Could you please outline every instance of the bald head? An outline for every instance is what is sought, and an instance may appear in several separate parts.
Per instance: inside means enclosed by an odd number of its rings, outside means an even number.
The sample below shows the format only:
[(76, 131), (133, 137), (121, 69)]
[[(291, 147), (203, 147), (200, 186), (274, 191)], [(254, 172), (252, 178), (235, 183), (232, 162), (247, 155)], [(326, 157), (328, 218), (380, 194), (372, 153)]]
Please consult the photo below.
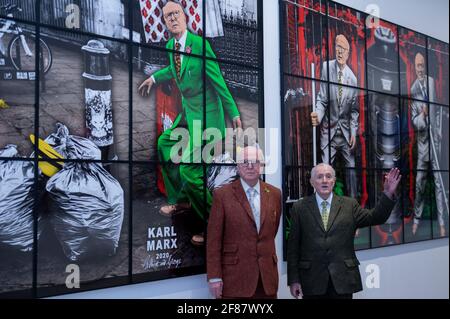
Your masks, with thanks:
[(425, 59), (423, 55), (419, 52), (418, 52), (415, 57), (415, 69), (418, 80), (422, 82), (425, 80)]
[(341, 34), (339, 34), (338, 36), (337, 34), (335, 41), (336, 59), (340, 68), (343, 69), (345, 66), (347, 62), (349, 55), (350, 44), (349, 43), (345, 36)]
[(340, 45), (341, 46), (345, 49), (349, 50), (350, 46), (349, 42), (348, 41), (344, 35), (340, 34), (336, 36), (336, 45)]
[(329, 164), (322, 163), (315, 166), (311, 171), (311, 177), (310, 182), (313, 187), (318, 195), (324, 200), (328, 199), (332, 191), (335, 184), (336, 179), (334, 170)]

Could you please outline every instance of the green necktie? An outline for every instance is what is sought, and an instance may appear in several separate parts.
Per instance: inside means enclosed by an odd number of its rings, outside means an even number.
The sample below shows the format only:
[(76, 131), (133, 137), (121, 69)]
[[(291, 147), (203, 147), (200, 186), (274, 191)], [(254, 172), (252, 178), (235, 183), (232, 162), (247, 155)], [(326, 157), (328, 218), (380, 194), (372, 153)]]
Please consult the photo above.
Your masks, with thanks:
[(324, 225), (324, 229), (327, 230), (327, 225), (328, 221), (329, 213), (326, 200), (321, 203), (322, 209), (321, 214), (323, 225)]

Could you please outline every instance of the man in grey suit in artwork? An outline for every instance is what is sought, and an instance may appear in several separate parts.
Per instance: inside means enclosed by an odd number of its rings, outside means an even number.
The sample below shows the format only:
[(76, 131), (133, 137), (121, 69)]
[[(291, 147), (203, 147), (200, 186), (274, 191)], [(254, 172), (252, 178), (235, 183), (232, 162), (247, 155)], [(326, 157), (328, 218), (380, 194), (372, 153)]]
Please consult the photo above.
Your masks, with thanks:
[[(330, 85), (330, 91), (331, 99), (328, 98), (328, 88), (325, 82), (321, 83), (319, 92), (316, 103), (316, 110), (311, 113), (312, 126), (318, 126), (320, 123), (320, 141), (322, 158), (322, 162), (333, 165), (337, 152), (340, 152), (345, 162), (345, 167), (355, 168), (355, 160), (354, 151), (356, 144), (356, 136), (358, 128), (359, 111), (357, 100), (357, 91), (351, 88), (339, 85), (343, 84), (356, 87), (357, 83), (357, 79), (352, 71), (347, 65), (350, 46), (348, 40), (341, 34), (336, 36), (335, 43), (336, 59), (329, 61), (329, 81), (339, 83), (338, 85)], [(350, 169), (346, 175), (346, 179), (347, 195), (356, 198), (357, 193), (356, 174), (354, 169)], [(326, 81), (328, 72), (327, 67), (327, 61), (323, 65), (321, 79)], [(329, 114), (327, 109), (329, 106)]]
[[(426, 75), (425, 58), (420, 52), (415, 55), (415, 69), (417, 77), (411, 87), (411, 97), (424, 102), (414, 100), (411, 105), (412, 111), (412, 122), (416, 132), (417, 150), (417, 163), (416, 186), (414, 210), (414, 222), (412, 228), (412, 234), (416, 234), (424, 208), (424, 194), (429, 165), (432, 165), (432, 170), (439, 170), (438, 159), (440, 155), (436, 150), (430, 149), (430, 134), (434, 142), (435, 146), (439, 144), (440, 134), (437, 127), (437, 120), (440, 111), (436, 106), (437, 112), (430, 113), (428, 102), (434, 102), (436, 94), (435, 89), (434, 79)], [(438, 221), (440, 228), (440, 236), (445, 236), (446, 234), (443, 215), (445, 210), (444, 205), (444, 193), (440, 172), (433, 172)]]

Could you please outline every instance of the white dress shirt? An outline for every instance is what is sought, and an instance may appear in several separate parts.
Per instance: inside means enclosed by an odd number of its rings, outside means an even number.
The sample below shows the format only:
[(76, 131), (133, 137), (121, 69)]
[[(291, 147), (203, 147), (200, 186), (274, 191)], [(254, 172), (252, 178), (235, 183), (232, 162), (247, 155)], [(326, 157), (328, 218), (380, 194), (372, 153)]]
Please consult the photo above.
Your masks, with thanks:
[[(321, 215), (322, 215), (322, 203), (324, 200), (319, 196), (317, 192), (315, 194), (317, 204)], [(333, 193), (331, 193), (329, 197), (325, 200), (327, 203), (327, 207), (329, 213), (331, 210), (331, 202), (332, 204)]]

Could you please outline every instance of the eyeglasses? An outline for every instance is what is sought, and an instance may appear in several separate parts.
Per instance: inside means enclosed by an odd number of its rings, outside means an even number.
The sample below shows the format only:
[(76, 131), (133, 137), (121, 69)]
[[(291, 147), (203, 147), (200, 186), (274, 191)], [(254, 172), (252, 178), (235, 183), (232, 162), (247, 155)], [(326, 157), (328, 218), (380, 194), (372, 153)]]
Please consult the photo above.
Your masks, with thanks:
[(178, 10), (171, 12), (164, 15), (164, 18), (167, 20), (171, 20), (178, 19), (180, 15), (181, 12)]
[(348, 49), (343, 47), (339, 45), (336, 45), (336, 51), (340, 52), (344, 52), (348, 51)]
[(258, 160), (242, 160), (244, 161), (238, 164), (246, 168), (249, 168), (250, 166), (254, 167), (259, 165), (262, 163)]

